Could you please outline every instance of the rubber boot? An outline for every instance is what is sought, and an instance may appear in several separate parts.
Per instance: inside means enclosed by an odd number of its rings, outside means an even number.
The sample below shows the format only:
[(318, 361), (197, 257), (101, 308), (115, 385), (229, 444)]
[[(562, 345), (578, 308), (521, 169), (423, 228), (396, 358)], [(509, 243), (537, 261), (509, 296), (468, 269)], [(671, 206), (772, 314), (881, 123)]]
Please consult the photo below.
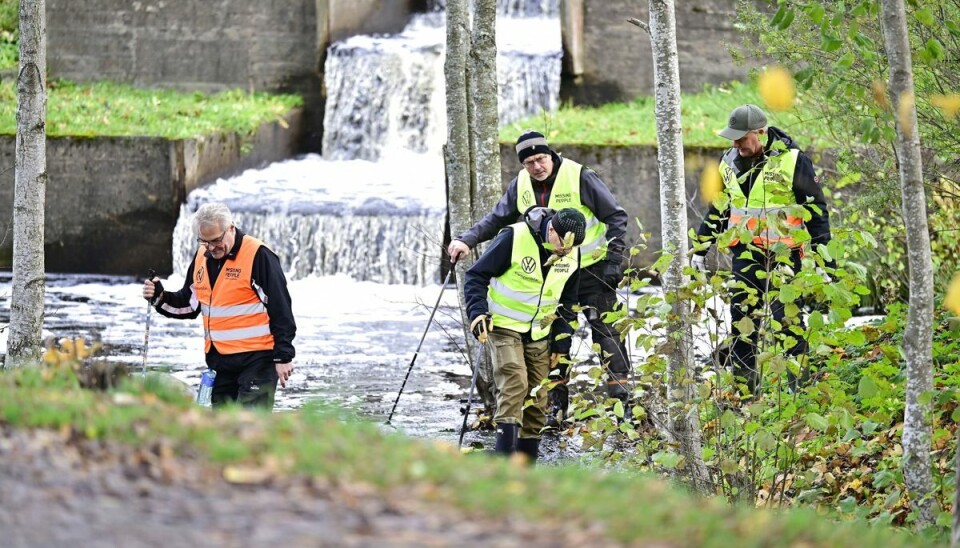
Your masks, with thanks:
[(549, 407), (546, 419), (546, 426), (551, 429), (559, 430), (562, 424), (566, 419), (566, 413), (569, 403), (569, 387), (564, 383), (556, 386), (548, 392), (548, 403)]
[(517, 451), (527, 456), (531, 465), (533, 465), (537, 460), (540, 440), (531, 438), (519, 438), (517, 445)]
[(518, 437), (520, 428), (518, 424), (504, 423), (496, 425), (496, 439), (494, 451), (495, 453), (509, 456), (517, 451)]

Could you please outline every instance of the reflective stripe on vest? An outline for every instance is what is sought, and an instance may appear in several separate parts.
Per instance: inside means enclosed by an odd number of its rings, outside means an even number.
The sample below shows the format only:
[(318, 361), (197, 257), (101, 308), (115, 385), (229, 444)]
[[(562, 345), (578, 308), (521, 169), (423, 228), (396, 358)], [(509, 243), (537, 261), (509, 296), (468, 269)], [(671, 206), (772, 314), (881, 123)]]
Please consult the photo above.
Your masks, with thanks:
[(226, 260), (215, 285), (211, 290), (203, 248), (199, 249), (194, 262), (195, 273), (194, 290), (200, 303), (204, 322), (205, 351), (209, 352), (212, 344), (220, 354), (229, 354), (274, 349), (274, 340), (270, 331), (269, 318), (266, 307), (257, 292), (253, 289), (252, 270), (254, 257), (263, 243), (255, 238), (245, 235), (235, 258)]
[(508, 329), (521, 333), (530, 332), (533, 340), (543, 339), (550, 333), (550, 317), (556, 312), (563, 289), (570, 277), (578, 267), (578, 253), (573, 252), (560, 259), (548, 268), (546, 279), (543, 278), (540, 248), (526, 223), (521, 222), (510, 226), (514, 234), (510, 268), (503, 274), (492, 279), (489, 285), (487, 299), (494, 326)]
[[(591, 210), (582, 204), (580, 192), (580, 177), (583, 166), (569, 159), (563, 159), (552, 188), (548, 202), (545, 206), (558, 211), (563, 208), (575, 208), (584, 215), (586, 222), (585, 240), (580, 247), (580, 267), (587, 267), (603, 259), (606, 255), (606, 225), (598, 220)], [(521, 216), (531, 207), (537, 204), (530, 175), (526, 170), (521, 170), (517, 177), (517, 209)]]
[[(799, 153), (798, 149), (790, 149), (780, 154), (768, 157), (761, 171), (757, 176), (751, 188), (749, 197), (744, 196), (740, 183), (750, 175), (750, 170), (737, 178), (733, 161), (734, 155), (726, 154), (718, 166), (729, 201), (729, 227), (744, 227), (754, 234), (752, 242), (766, 249), (779, 242), (792, 247), (795, 243), (790, 231), (803, 227), (803, 219), (789, 214), (790, 209), (797, 206), (796, 198), (792, 189), (795, 170)], [(739, 238), (734, 238), (729, 245), (733, 246), (739, 243)]]

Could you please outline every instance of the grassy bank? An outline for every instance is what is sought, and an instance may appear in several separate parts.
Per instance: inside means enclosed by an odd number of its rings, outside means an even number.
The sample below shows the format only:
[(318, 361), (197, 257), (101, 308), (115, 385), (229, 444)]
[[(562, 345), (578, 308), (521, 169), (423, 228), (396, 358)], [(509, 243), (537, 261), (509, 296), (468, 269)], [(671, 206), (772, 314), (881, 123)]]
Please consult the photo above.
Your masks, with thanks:
[(62, 369), (29, 369), (0, 374), (0, 421), (20, 427), (64, 429), (92, 438), (139, 444), (167, 440), (178, 455), (192, 455), (222, 465), (224, 477), (242, 482), (245, 477), (300, 475), (338, 483), (361, 482), (382, 490), (401, 488), (430, 503), (461, 508), (469, 513), (490, 516), (510, 515), (528, 520), (553, 518), (587, 524), (600, 521), (615, 540), (642, 544), (740, 546), (799, 545), (838, 545), (903, 546), (923, 544), (922, 539), (891, 529), (868, 526), (861, 522), (834, 522), (807, 509), (778, 512), (730, 506), (717, 499), (699, 500), (661, 481), (624, 473), (605, 473), (573, 467), (544, 467), (534, 469), (481, 455), (463, 456), (446, 443), (427, 443), (380, 431), (375, 425), (355, 422), (314, 407), (283, 414), (253, 413), (235, 410), (212, 413), (193, 406), (180, 389), (166, 385), (157, 377), (133, 381), (119, 391), (107, 394), (79, 389), (75, 378)]
[(5, 70), (16, 69), (18, 60), (18, 40), (19, 36), (18, 29), (19, 25), (18, 0), (0, 0), (0, 71)]
[[(501, 129), (500, 141), (512, 143), (525, 128), (541, 130), (552, 142), (600, 145), (656, 145), (655, 101), (653, 97), (642, 97), (628, 103), (613, 103), (597, 107), (579, 107), (565, 106), (555, 113), (547, 113), (518, 121)], [(688, 147), (726, 147), (730, 142), (716, 136), (716, 132), (725, 127), (730, 110), (744, 103), (763, 104), (755, 85), (751, 83), (732, 82), (720, 87), (707, 86), (701, 93), (683, 94), (681, 104), (684, 145)], [(796, 109), (782, 113), (769, 112), (769, 123), (785, 130), (805, 147), (814, 146), (821, 148), (829, 143), (829, 136), (816, 124), (814, 114), (805, 110), (801, 98)]]
[[(298, 96), (251, 93), (234, 90), (211, 95), (168, 90), (142, 89), (116, 83), (102, 82), (84, 85), (52, 80), (49, 84), (47, 107), (47, 135), (52, 137), (63, 136), (148, 136), (176, 139), (190, 138), (200, 135), (234, 132), (242, 134), (252, 133), (263, 123), (281, 119), (291, 108), (301, 105), (302, 101)], [(15, 84), (3, 81), (0, 85), (0, 134), (15, 134), (17, 101)]]

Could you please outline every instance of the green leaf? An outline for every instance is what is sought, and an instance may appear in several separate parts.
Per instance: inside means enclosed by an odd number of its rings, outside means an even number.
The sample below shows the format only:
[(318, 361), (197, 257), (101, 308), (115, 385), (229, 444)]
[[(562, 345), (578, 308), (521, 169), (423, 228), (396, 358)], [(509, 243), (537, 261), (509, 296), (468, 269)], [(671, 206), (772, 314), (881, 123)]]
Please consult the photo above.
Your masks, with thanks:
[(736, 426), (737, 420), (737, 416), (729, 409), (722, 414), (720, 422), (722, 428), (731, 428)]
[(775, 27), (779, 25), (784, 18), (787, 8), (785, 5), (781, 5), (777, 11), (774, 15), (770, 22), (770, 25)]
[(812, 331), (818, 332), (823, 329), (825, 324), (822, 312), (817, 311), (813, 311), (810, 315), (808, 319), (808, 323)]
[(825, 13), (825, 9), (821, 4), (817, 3), (813, 3), (812, 5), (807, 6), (808, 15), (813, 22), (819, 24), (823, 21)]
[(736, 473), (739, 471), (739, 467), (738, 463), (734, 460), (730, 459), (725, 459), (721, 461), (720, 466), (721, 471), (725, 474), (731, 475)]
[(938, 26), (935, 17), (931, 11), (925, 8), (915, 10), (914, 15), (919, 22), (923, 25), (929, 28), (935, 28)]
[(754, 332), (755, 328), (754, 322), (750, 317), (745, 317), (737, 322), (737, 326), (741, 335), (745, 336), (749, 336)]
[(784, 303), (792, 303), (797, 300), (800, 296), (800, 291), (791, 284), (789, 284), (781, 287), (778, 298), (779, 302)]
[[(837, 50), (841, 48), (843, 44), (841, 40), (833, 36), (827, 35), (822, 38), (821, 47), (825, 52), (832, 52)], [(839, 84), (839, 80), (833, 84), (835, 85)]]
[(773, 435), (769, 432), (764, 430), (759, 432), (756, 438), (757, 446), (761, 449), (765, 451), (770, 451), (777, 447), (777, 442)]
[(655, 454), (652, 457), (655, 462), (667, 469), (676, 469), (679, 465), (682, 458), (679, 454), (663, 451)]
[(873, 379), (867, 375), (863, 375), (860, 380), (858, 386), (858, 396), (862, 399), (866, 399), (874, 397), (879, 391), (879, 387)]
[(826, 431), (829, 425), (829, 423), (826, 418), (819, 414), (811, 412), (805, 415), (804, 419), (807, 425), (814, 429), (821, 431)]
[(942, 44), (935, 38), (931, 38), (926, 42), (924, 50), (931, 61), (940, 61), (944, 56), (944, 49)]
[(781, 22), (779, 23), (778, 28), (781, 30), (786, 30), (794, 20), (795, 14), (794, 10), (788, 9), (785, 14)]
[(852, 66), (856, 59), (852, 52), (849, 52), (841, 56), (834, 64), (835, 69), (842, 71), (848, 69)]

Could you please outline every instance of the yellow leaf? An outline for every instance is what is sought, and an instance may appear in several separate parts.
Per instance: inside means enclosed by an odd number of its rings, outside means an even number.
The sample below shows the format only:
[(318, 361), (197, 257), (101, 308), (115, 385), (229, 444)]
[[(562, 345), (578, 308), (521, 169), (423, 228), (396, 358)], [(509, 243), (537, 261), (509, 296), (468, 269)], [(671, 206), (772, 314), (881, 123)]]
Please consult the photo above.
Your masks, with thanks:
[(898, 112), (897, 112), (899, 123), (904, 134), (908, 138), (912, 138), (914, 133), (913, 121), (915, 118), (914, 114), (915, 102), (912, 92), (906, 91), (901, 93), (898, 105)]
[(932, 105), (941, 110), (946, 119), (953, 120), (960, 111), (960, 94), (950, 94), (948, 95), (936, 95), (931, 97), (930, 101)]
[(226, 481), (236, 484), (258, 484), (266, 482), (271, 476), (271, 472), (263, 468), (256, 468), (245, 466), (227, 466), (223, 472), (223, 476)]
[(58, 350), (53, 348), (49, 348), (44, 352), (43, 359), (44, 363), (50, 366), (56, 366), (60, 364), (61, 358), (61, 354)]
[(701, 194), (701, 198), (705, 204), (710, 204), (719, 196), (723, 188), (723, 186), (719, 170), (715, 165), (709, 165), (702, 170), (700, 188)]
[(788, 70), (780, 66), (775, 66), (765, 71), (758, 79), (758, 87), (759, 93), (768, 108), (775, 111), (783, 111), (788, 110), (793, 107), (796, 96), (795, 84), (793, 77)]
[(960, 272), (956, 272), (948, 288), (944, 301), (944, 306), (949, 310), (955, 314), (960, 315)]
[(883, 109), (886, 110), (889, 108), (889, 103), (887, 95), (887, 91), (885, 85), (881, 80), (878, 79), (873, 81), (872, 89), (874, 101)]

